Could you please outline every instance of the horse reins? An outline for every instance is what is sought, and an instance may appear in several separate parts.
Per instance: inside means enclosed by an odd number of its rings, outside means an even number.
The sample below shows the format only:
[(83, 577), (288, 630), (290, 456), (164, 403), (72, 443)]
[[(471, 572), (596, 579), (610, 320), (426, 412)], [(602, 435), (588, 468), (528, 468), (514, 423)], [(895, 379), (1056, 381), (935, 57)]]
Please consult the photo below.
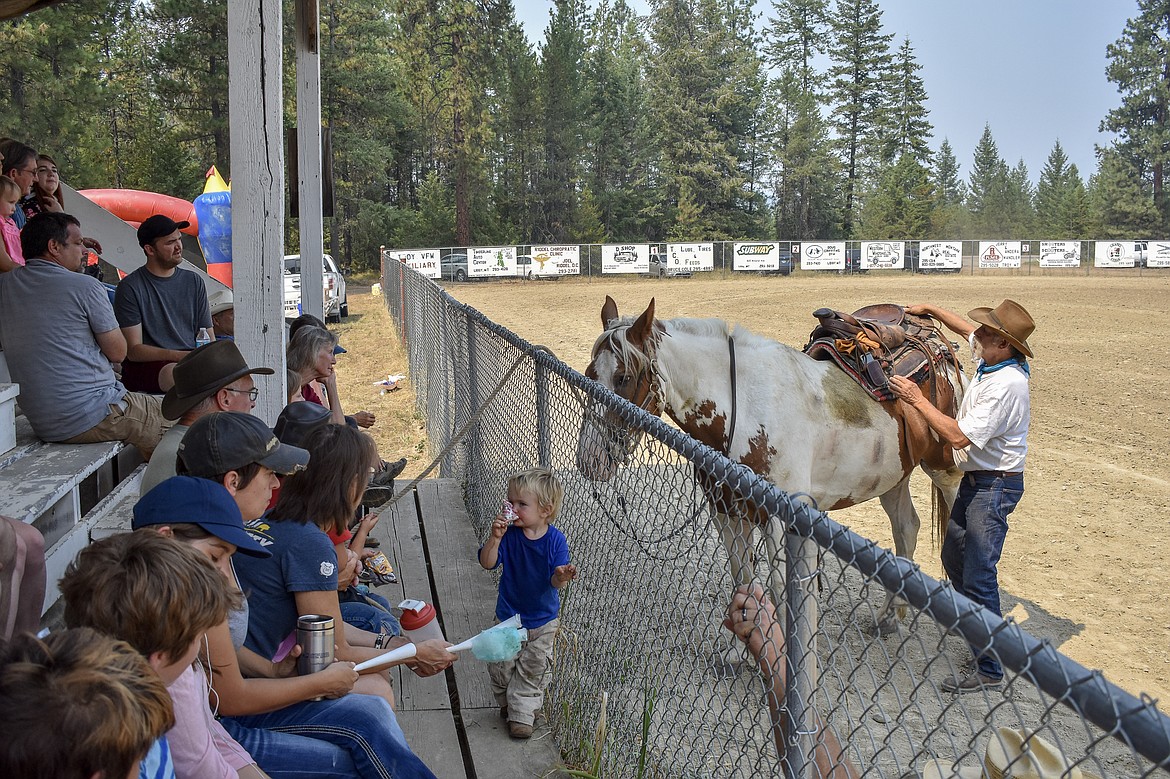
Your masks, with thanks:
[(731, 448), (736, 426), (737, 406), (736, 371), (736, 359), (733, 335), (729, 333), (727, 337), (730, 361), (731, 416), (729, 429), (727, 437), (727, 456), (731, 457)]

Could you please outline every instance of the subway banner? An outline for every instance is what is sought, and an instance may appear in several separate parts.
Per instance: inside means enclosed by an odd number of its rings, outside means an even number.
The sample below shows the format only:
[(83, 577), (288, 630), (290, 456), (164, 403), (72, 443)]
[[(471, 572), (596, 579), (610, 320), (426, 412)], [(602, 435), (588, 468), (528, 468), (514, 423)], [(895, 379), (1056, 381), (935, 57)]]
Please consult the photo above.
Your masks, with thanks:
[(1020, 241), (979, 241), (979, 268), (984, 269), (1009, 268), (1020, 268), (1022, 254)]
[(1137, 250), (1134, 241), (1095, 241), (1094, 266), (1101, 268), (1134, 268)]
[(1081, 246), (1079, 241), (1039, 241), (1039, 267), (1080, 267)]
[(779, 270), (779, 244), (775, 242), (743, 242), (734, 244), (732, 270), (739, 271), (756, 271)]
[(649, 273), (649, 244), (606, 244), (601, 246), (602, 256), (602, 272), (608, 274), (643, 273)]
[(843, 270), (845, 266), (845, 242), (841, 241), (835, 242), (813, 242), (805, 241), (802, 246), (801, 261), (801, 269), (806, 270)]
[(918, 270), (923, 271), (936, 271), (961, 270), (963, 263), (963, 249), (961, 241), (922, 241), (919, 245), (919, 251)]
[(1166, 268), (1170, 267), (1170, 242), (1166, 241), (1149, 241), (1147, 253), (1147, 267), (1154, 268)]
[(875, 242), (861, 242), (861, 269), (901, 269), (905, 268), (904, 255), (905, 241), (875, 241)]
[(532, 265), (531, 272), (533, 276), (547, 276), (580, 275), (580, 245), (547, 245), (539, 246), (535, 245), (531, 247)]
[(439, 251), (435, 249), (427, 249), (423, 250), (390, 252), (389, 255), (428, 278), (441, 278), (441, 272)]
[(469, 256), (469, 277), (514, 277), (516, 273), (516, 249), (514, 245), (505, 247), (472, 247)]
[(692, 272), (707, 271), (713, 270), (713, 243), (668, 243), (666, 250), (666, 267), (670, 270), (684, 270)]

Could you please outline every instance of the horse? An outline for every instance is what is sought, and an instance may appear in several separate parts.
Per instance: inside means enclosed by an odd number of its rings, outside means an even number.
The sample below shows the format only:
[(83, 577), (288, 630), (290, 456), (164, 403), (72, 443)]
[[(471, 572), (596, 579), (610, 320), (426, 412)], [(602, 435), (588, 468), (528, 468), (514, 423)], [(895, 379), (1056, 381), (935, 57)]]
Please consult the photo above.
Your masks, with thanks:
[[(607, 295), (601, 312), (602, 332), (594, 344), (585, 375), (653, 415), (666, 415), (683, 431), (792, 494), (799, 494), (822, 510), (842, 509), (877, 497), (890, 520), (896, 555), (913, 560), (921, 522), (910, 497), (909, 482), (913, 470), (920, 466), (933, 483), (943, 523), (955, 501), (961, 476), (948, 448), (927, 428), (920, 414), (898, 400), (879, 402), (832, 362), (814, 360), (802, 352), (719, 319), (655, 319), (654, 299), (639, 317), (620, 318), (614, 300)], [(710, 479), (700, 479), (712, 505), (735, 585), (747, 583), (753, 574), (752, 528), (761, 527), (774, 562), (784, 542), (784, 527), (753, 506), (735, 506)], [(625, 461), (636, 440), (632, 430), (596, 400), (583, 415), (577, 450), (577, 469), (592, 481), (608, 481)], [(878, 634), (891, 633), (898, 625), (889, 594), (873, 625)], [(949, 360), (941, 370), (954, 390), (954, 409), (960, 404), (964, 380), (956, 360)], [(784, 588), (776, 564), (771, 564), (771, 591), (778, 603)]]

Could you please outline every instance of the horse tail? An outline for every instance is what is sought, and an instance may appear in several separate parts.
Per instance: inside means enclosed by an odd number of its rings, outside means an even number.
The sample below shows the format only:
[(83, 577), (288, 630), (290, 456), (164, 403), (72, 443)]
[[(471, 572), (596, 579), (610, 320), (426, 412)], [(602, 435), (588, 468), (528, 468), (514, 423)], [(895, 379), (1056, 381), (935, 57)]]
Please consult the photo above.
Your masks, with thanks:
[(932, 545), (936, 542), (940, 545), (945, 536), (949, 520), (949, 512), (944, 493), (940, 487), (932, 483), (931, 494), (931, 513)]

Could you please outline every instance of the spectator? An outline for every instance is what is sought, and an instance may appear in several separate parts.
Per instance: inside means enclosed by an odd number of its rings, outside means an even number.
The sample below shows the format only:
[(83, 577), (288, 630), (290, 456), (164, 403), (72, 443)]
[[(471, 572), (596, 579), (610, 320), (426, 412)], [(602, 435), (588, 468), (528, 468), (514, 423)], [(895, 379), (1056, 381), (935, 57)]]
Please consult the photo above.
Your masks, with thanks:
[[(286, 767), (304, 766), (296, 751), (306, 746), (298, 740), (289, 743), (289, 737), (301, 736), (334, 745), (347, 753), (335, 770), (357, 776), (433, 777), (409, 749), (389, 703), (373, 695), (349, 694), (358, 678), (352, 663), (337, 661), (323, 671), (303, 676), (294, 675), (296, 650), (279, 666), (249, 654), (248, 665), (266, 672), (264, 678), (245, 679), (236, 656), (247, 630), (248, 613), (246, 608), (230, 613), (228, 621), (207, 632), (206, 659), (212, 671), (220, 720), (228, 732), (268, 771), (281, 774)], [(147, 527), (200, 551), (218, 568), (234, 591), (238, 589), (231, 561), (236, 554), (255, 555), (263, 549), (245, 533), (240, 507), (228, 490), (213, 480), (181, 476), (169, 479), (139, 501), (134, 510), (134, 528)], [(311, 700), (323, 696), (328, 700)]]
[(44, 554), (44, 538), (38, 530), (29, 524), (0, 515), (0, 638), (7, 639), (23, 633), (37, 633), (46, 587), (46, 574)]
[(176, 474), (176, 461), (179, 445), (190, 426), (203, 415), (220, 411), (236, 411), (249, 414), (255, 406), (258, 391), (251, 376), (255, 374), (271, 375), (275, 372), (269, 368), (250, 369), (233, 341), (216, 341), (192, 352), (177, 364), (174, 371), (174, 385), (162, 399), (162, 413), (165, 419), (178, 421), (162, 438), (143, 476), (139, 495), (144, 495), (160, 482)]
[(19, 404), (37, 436), (46, 441), (72, 443), (125, 441), (136, 446), (147, 460), (169, 425), (162, 416), (161, 398), (126, 391), (116, 377), (110, 363), (120, 363), (126, 356), (126, 343), (111, 308), (105, 285), (79, 271), (83, 249), (79, 222), (68, 214), (45, 213), (30, 220), (20, 236), (27, 267), (16, 273), (0, 274), (0, 333), (13, 381), (20, 385)]
[[(785, 639), (782, 625), (777, 621), (773, 604), (768, 599), (760, 584), (741, 585), (735, 590), (723, 625), (742, 641), (756, 661), (767, 688), (766, 699), (773, 720), (773, 732), (780, 761), (785, 761), (787, 752), (783, 724), (788, 712), (785, 704), (787, 669), (784, 653)], [(813, 769), (811, 776), (817, 779), (852, 779), (860, 774), (846, 756), (834, 729), (823, 724), (814, 710), (815, 740), (813, 750)]]
[(21, 198), (19, 205), (13, 215), (17, 228), (23, 230), (27, 220), (23, 206), (31, 197), (37, 169), (37, 154), (36, 150), (18, 141), (11, 139), (5, 139), (0, 145), (0, 154), (3, 158), (0, 168), (0, 174), (15, 181), (20, 188)]
[(234, 302), (231, 290), (221, 290), (212, 294), (209, 299), (209, 303), (215, 335), (218, 340), (234, 340)]
[(128, 348), (128, 358), (123, 367), (123, 380), (129, 389), (152, 393), (165, 392), (173, 386), (174, 365), (196, 347), (196, 339), (201, 329), (207, 329), (209, 336), (214, 336), (206, 289), (198, 274), (180, 268), (183, 247), (181, 229), (189, 226), (189, 222), (176, 222), (163, 215), (155, 215), (143, 221), (138, 230), (138, 241), (146, 256), (146, 264), (125, 277), (116, 287), (114, 309)]
[(0, 245), (0, 272), (8, 272), (26, 264), (20, 245), (20, 232), (13, 217), (17, 209), (20, 196), (19, 186), (12, 178), (0, 177), (0, 231), (3, 239)]
[(149, 775), (142, 773), (144, 759), (174, 723), (171, 700), (161, 679), (134, 647), (86, 627), (52, 633), (41, 641), (30, 635), (20, 636), (0, 650), (0, 711), (4, 711), (4, 727), (0, 729), (0, 775), (25, 779), (91, 779)]
[(34, 198), (31, 205), (25, 208), (26, 216), (30, 218), (40, 212), (64, 212), (63, 195), (57, 165), (54, 159), (46, 154), (38, 154), (37, 160), (36, 178), (33, 187)]

